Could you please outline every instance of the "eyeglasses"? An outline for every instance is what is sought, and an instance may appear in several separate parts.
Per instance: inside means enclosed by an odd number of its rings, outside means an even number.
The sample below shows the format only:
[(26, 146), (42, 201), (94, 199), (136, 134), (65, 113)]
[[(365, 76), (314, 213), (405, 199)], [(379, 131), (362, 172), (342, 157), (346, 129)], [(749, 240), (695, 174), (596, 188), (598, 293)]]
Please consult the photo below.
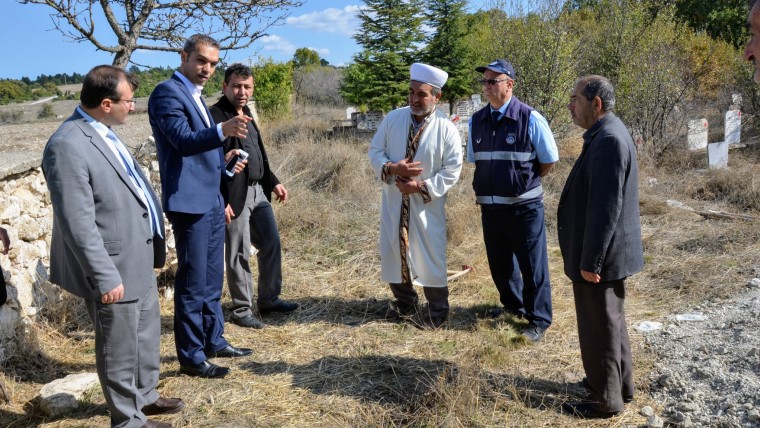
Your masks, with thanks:
[(119, 102), (124, 102), (128, 105), (136, 106), (137, 100), (135, 99), (128, 99), (130, 100), (122, 99), (112, 99), (112, 101)]
[(510, 80), (506, 78), (503, 79), (480, 79), (479, 82), (480, 84), (485, 86), (486, 85), (494, 86), (503, 81)]

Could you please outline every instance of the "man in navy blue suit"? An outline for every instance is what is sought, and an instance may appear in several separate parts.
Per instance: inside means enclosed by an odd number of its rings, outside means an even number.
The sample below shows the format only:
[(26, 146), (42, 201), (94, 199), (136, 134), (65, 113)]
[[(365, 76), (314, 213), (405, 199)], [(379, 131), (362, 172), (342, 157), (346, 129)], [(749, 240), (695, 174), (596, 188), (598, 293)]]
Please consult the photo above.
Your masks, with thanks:
[[(209, 358), (246, 356), (252, 353), (251, 349), (233, 347), (223, 337), (224, 323), (221, 301), (224, 264), (223, 258), (225, 231), (226, 182), (222, 181), (225, 167), (225, 157), (222, 147), (226, 137), (244, 138), (247, 133), (248, 116), (237, 116), (223, 123), (215, 124), (201, 96), (203, 86), (213, 74), (219, 61), (219, 43), (207, 36), (198, 34), (187, 39), (181, 53), (181, 65), (170, 79), (159, 84), (149, 98), (149, 119), (156, 143), (161, 178), (163, 207), (174, 231), (178, 261), (175, 283), (175, 305), (174, 324), (175, 342), (181, 372), (193, 376), (212, 378), (224, 377), (230, 369), (208, 362)], [(238, 162), (236, 170), (241, 171), (244, 165)]]

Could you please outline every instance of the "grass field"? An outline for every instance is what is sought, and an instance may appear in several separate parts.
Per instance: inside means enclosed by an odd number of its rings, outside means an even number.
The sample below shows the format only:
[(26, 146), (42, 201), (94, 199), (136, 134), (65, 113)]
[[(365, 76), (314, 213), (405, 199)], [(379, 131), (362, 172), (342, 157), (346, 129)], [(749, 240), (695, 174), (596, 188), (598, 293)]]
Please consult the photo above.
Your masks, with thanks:
[[(420, 330), (410, 324), (385, 321), (384, 316), (392, 294), (380, 280), (377, 244), (380, 187), (373, 178), (366, 155), (369, 140), (349, 135), (329, 137), (329, 121), (306, 114), (297, 122), (287, 120), (262, 125), (274, 171), (290, 191), (291, 201), (275, 209), (282, 237), (284, 265), (283, 297), (300, 303), (303, 308), (290, 315), (265, 317), (266, 330), (249, 330), (227, 323), (225, 335), (232, 344), (256, 349), (253, 356), (228, 362), (233, 370), (224, 380), (197, 379), (178, 374), (172, 331), (172, 302), (162, 298), (162, 369), (159, 389), (164, 396), (181, 397), (188, 403), (184, 412), (159, 419), (183, 427), (570, 427), (635, 426), (646, 423), (637, 411), (644, 405), (658, 406), (648, 398), (649, 372), (654, 360), (634, 325), (645, 320), (659, 321), (694, 302), (725, 297), (739, 292), (760, 267), (760, 233), (754, 221), (712, 220), (668, 205), (666, 201), (674, 198), (696, 209), (760, 215), (757, 194), (759, 150), (752, 147), (731, 151), (729, 172), (704, 172), (703, 155), (678, 154), (663, 165), (641, 161), (641, 202), (646, 268), (628, 282), (627, 312), (635, 361), (636, 397), (623, 414), (605, 422), (580, 421), (559, 413), (563, 401), (581, 398), (584, 391), (576, 384), (584, 375), (580, 361), (571, 286), (563, 274), (561, 256), (556, 241), (556, 204), (580, 143), (578, 133), (560, 141), (562, 159), (544, 182), (554, 322), (541, 343), (528, 344), (517, 334), (523, 322), (509, 318), (493, 320), (484, 317), (485, 310), (498, 304), (498, 295), (490, 277), (482, 239), (480, 221), (471, 186), (473, 167), (466, 164), (459, 184), (450, 192), (448, 203), (448, 264), (451, 270), (470, 264), (475, 270), (451, 283), (451, 315), (447, 328), (438, 331)], [(96, 388), (79, 410), (56, 420), (43, 419), (33, 400), (42, 385), (67, 374), (94, 370), (93, 332), (77, 300), (69, 299), (46, 314), (48, 321), (30, 326), (29, 342), (3, 366), (4, 379), (14, 403), (0, 406), (0, 426), (84, 427), (108, 425), (109, 419), (101, 391)], [(163, 274), (162, 288), (172, 281)]]

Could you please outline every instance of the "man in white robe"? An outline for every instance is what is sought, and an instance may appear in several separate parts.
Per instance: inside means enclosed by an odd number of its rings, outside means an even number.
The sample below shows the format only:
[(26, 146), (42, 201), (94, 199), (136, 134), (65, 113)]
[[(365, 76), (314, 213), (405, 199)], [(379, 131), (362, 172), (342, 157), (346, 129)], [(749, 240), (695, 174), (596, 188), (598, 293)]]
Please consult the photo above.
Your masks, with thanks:
[(409, 106), (397, 109), (389, 113), (382, 122), (370, 145), (369, 158), (377, 178), (382, 182), (382, 190), (379, 243), (381, 259), (381, 279), (389, 284), (395, 298), (398, 314), (404, 316), (416, 314), (418, 298), (413, 285), (422, 286), (429, 306), (419, 321), (426, 327), (438, 328), (447, 320), (449, 310), (446, 265), (446, 243), (445, 204), (446, 194), (458, 181), (462, 165), (462, 148), (459, 132), (447, 116), (436, 109), (444, 85), (448, 76), (444, 71), (428, 65), (416, 63), (411, 66), (411, 78), (409, 92)]

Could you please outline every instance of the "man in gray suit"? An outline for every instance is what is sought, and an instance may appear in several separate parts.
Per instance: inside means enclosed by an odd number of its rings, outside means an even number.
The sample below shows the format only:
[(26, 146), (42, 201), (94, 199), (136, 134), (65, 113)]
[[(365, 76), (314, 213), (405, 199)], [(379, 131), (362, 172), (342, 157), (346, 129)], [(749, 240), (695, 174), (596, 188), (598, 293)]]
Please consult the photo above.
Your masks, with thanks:
[(146, 416), (179, 412), (185, 406), (181, 399), (161, 397), (156, 389), (159, 377), (160, 313), (154, 268), (163, 267), (166, 257), (163, 213), (149, 181), (111, 127), (124, 124), (135, 105), (133, 94), (138, 84), (133, 76), (118, 68), (104, 65), (93, 68), (85, 77), (78, 107), (50, 138), (44, 150), (42, 165), (53, 205), (54, 219), (50, 261), (50, 280), (73, 294), (83, 298), (94, 327), (97, 372), (110, 413), (112, 427), (170, 427), (170, 424), (149, 420)]
[(563, 408), (571, 414), (585, 418), (606, 418), (618, 414), (633, 399), (632, 358), (624, 311), (625, 279), (643, 268), (643, 252), (639, 211), (637, 158), (634, 143), (624, 124), (612, 113), (615, 103), (614, 88), (605, 77), (591, 75), (577, 81), (568, 106), (574, 123), (585, 130), (583, 149), (567, 179), (558, 206), (558, 236), (566, 274), (573, 283), (581, 356), (586, 374), (583, 383), (590, 392), (591, 402), (564, 403)]

